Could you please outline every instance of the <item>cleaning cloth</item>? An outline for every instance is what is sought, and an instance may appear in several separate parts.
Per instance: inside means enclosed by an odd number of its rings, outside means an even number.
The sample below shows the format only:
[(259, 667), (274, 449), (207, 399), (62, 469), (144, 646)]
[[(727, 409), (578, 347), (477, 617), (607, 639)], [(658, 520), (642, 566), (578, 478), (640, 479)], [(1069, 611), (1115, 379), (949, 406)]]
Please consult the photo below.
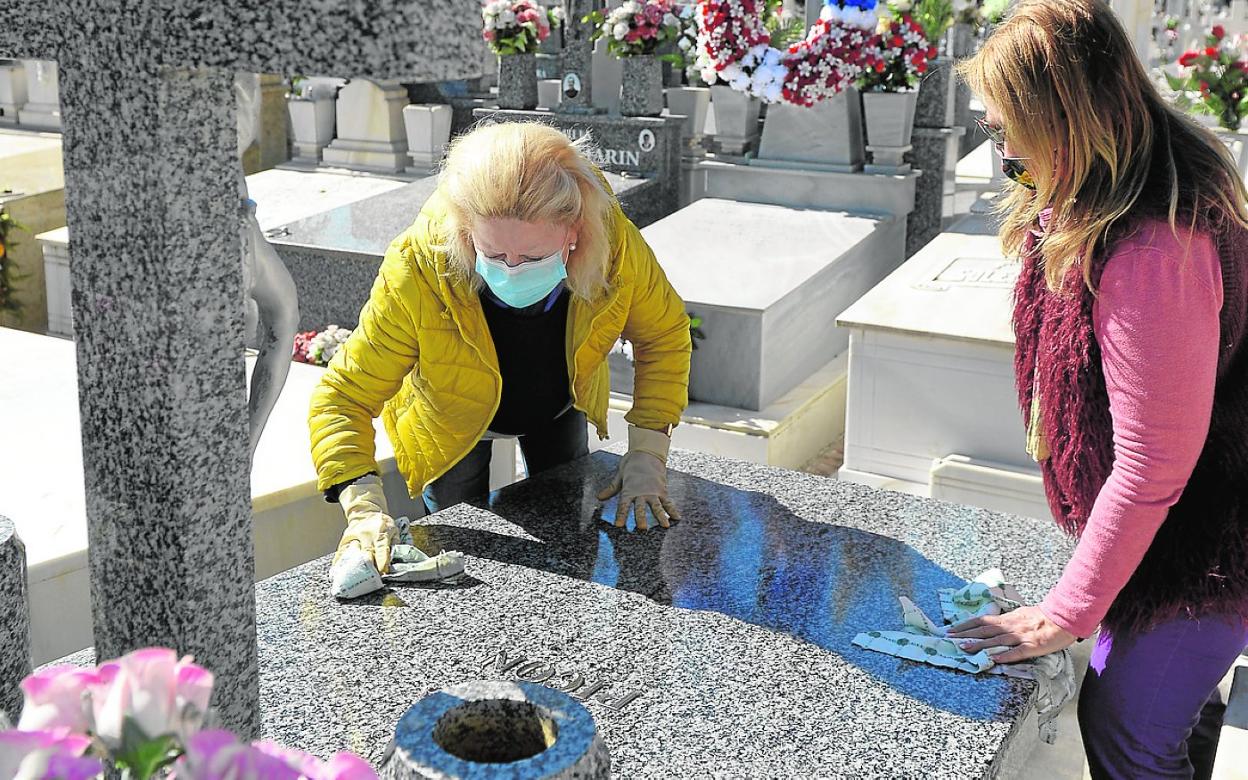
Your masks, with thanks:
[(384, 576), (378, 572), (371, 556), (358, 549), (346, 550), (331, 569), (331, 595), (343, 599), (351, 599), (379, 590), (388, 582), (417, 582), (446, 580), (464, 573), (464, 554), (457, 551), (444, 551), (434, 556), (428, 555), (415, 546), (408, 517), (401, 517), (394, 520), (399, 532), (398, 543), (392, 546), (389, 571)]
[(910, 598), (900, 597), (904, 628), (894, 631), (872, 631), (858, 634), (852, 642), (859, 647), (927, 664), (976, 674), (988, 673), (1034, 680), (1037, 684), (1037, 707), (1042, 740), (1051, 745), (1056, 739), (1056, 718), (1063, 706), (1074, 696), (1076, 687), (1073, 659), (1069, 649), (1039, 657), (1023, 663), (996, 664), (991, 657), (1010, 648), (992, 648), (971, 654), (962, 650), (960, 644), (977, 640), (952, 640), (948, 638), (950, 627), (975, 617), (1002, 614), (1022, 606), (1022, 600), (1014, 588), (1006, 583), (1000, 570), (991, 569), (959, 589), (940, 589), (939, 598), (944, 625), (938, 627)]

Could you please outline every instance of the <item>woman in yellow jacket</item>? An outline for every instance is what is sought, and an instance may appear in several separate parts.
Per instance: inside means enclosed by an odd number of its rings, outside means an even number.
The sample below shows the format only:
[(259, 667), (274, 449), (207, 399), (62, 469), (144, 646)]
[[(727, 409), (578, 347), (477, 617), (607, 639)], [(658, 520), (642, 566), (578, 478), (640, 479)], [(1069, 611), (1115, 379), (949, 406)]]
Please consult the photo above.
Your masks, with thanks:
[[(632, 342), (635, 362), (634, 406), (629, 413), (629, 448), (616, 478), (599, 499), (620, 494), (617, 526), (634, 510), (638, 528), (647, 529), (646, 508), (664, 528), (680, 515), (667, 498), (666, 461), (671, 433), (686, 406), (691, 346), (688, 315), (638, 230), (623, 213), (605, 181), (577, 145), (555, 129), (534, 122), (485, 125), (459, 138), (449, 150), (438, 187), (412, 226), (390, 245), (353, 335), (335, 355), (312, 398), (309, 425), (319, 488), (343, 506), (348, 525), (335, 558), (335, 568), (349, 550), (384, 574), (399, 533), (386, 507), (375, 460), (373, 419), (381, 415), (411, 495), (421, 493), (430, 511), (487, 494), (491, 438), (517, 436), (529, 476), (587, 454), (587, 420), (605, 438), (609, 389), (606, 355), (621, 336)], [(360, 595), (359, 587), (338, 595)]]

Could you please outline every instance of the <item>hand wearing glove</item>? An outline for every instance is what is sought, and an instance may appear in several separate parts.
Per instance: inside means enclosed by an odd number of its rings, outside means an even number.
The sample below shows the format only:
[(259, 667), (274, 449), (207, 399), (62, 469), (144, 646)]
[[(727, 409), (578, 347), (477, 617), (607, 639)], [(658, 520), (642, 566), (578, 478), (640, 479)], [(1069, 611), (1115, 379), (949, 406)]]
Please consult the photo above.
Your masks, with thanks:
[(342, 488), (339, 494), (339, 502), (345, 513), (348, 526), (342, 537), (330, 571), (333, 595), (344, 598), (353, 598), (382, 588), (381, 575), (388, 571), (391, 557), (391, 547), (398, 541), (399, 531), (394, 521), (389, 515), (380, 477), (368, 475)]
[(670, 519), (681, 520), (681, 515), (668, 498), (666, 465), (671, 438), (663, 432), (631, 426), (628, 433), (629, 451), (622, 459), (615, 479), (610, 487), (600, 493), (598, 499), (604, 501), (619, 493), (619, 499), (615, 523), (616, 527), (624, 527), (631, 512), (635, 513), (637, 529), (648, 530), (647, 506), (663, 528), (670, 527)]

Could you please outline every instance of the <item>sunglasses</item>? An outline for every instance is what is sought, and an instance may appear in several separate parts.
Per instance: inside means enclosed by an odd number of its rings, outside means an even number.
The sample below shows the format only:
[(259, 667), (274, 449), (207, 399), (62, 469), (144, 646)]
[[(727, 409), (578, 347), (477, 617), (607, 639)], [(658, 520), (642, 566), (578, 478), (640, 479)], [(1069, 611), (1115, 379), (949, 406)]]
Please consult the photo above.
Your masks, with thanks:
[(990, 123), (984, 118), (977, 118), (976, 123), (982, 132), (996, 145), (1000, 147), (1004, 146), (1006, 138), (1004, 128)]

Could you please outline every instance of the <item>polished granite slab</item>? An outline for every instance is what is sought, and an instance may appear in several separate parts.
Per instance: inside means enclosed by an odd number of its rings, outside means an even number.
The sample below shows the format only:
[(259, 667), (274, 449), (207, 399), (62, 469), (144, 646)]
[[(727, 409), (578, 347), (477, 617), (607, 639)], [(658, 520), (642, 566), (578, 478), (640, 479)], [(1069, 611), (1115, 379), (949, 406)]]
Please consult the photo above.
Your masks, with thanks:
[(338, 603), (327, 595), (328, 557), (283, 573), (256, 586), (264, 736), (324, 755), (346, 748), (379, 762), (398, 719), (412, 702), (448, 685), (472, 679), (530, 679), (567, 690), (586, 701), (610, 749), (614, 777), (993, 777), (1034, 740), (1030, 682), (945, 671), (854, 648), (856, 632), (899, 625), (898, 595), (911, 595), (929, 614), (938, 614), (936, 589), (960, 584), (988, 567), (1001, 566), (1026, 599), (1039, 599), (1058, 576), (1071, 548), (1053, 525), (701, 454), (674, 452), (670, 489), (686, 519), (668, 530), (630, 531), (612, 527), (613, 502), (603, 507), (593, 497), (619, 464), (616, 447), (498, 492), (479, 506), (459, 505), (422, 520), (417, 540), (428, 549), (457, 549), (469, 554), (465, 580), (455, 584), (399, 586), (356, 602)]
[[(289, 270), (296, 284), (299, 297), (301, 330), (321, 330), (332, 324), (353, 329), (379, 269), (382, 257), (390, 243), (413, 223), (425, 202), (437, 189), (437, 176), (427, 176), (402, 186), (266, 230), (266, 235)], [(652, 180), (607, 173), (608, 182), (627, 213), (648, 201), (658, 184)]]

